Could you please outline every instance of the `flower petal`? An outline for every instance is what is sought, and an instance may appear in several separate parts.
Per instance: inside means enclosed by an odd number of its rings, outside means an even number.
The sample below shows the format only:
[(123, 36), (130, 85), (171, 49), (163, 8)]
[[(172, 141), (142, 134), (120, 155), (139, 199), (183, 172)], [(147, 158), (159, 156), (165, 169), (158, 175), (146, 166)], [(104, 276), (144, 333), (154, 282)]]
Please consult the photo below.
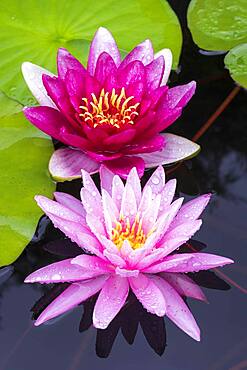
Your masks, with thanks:
[(98, 292), (103, 286), (109, 275), (105, 275), (85, 281), (73, 283), (62, 293), (44, 310), (35, 322), (35, 327), (73, 308), (90, 297)]
[[(90, 278), (105, 274), (110, 270), (106, 268), (102, 269), (98, 268), (90, 269), (91, 268), (82, 267), (78, 264), (73, 264), (73, 259), (70, 258), (62, 261), (51, 264), (40, 269), (32, 273), (25, 279), (25, 283), (47, 283), (45, 284), (68, 282), (79, 281)], [(91, 258), (96, 258), (101, 261), (98, 257), (87, 256), (85, 257)], [(78, 257), (84, 257), (83, 255)]]
[(166, 104), (167, 102), (166, 108), (168, 109), (172, 109), (176, 107), (184, 107), (192, 97), (194, 95), (196, 87), (196, 83), (195, 81), (191, 81), (191, 82), (185, 85), (176, 86), (168, 90), (167, 95)]
[(180, 253), (182, 254), (176, 254), (166, 257), (164, 260), (143, 269), (144, 272), (147, 273), (155, 274), (160, 272), (167, 271), (175, 272), (184, 266), (188, 266), (192, 257), (190, 254), (191, 253), (185, 254)]
[(57, 202), (64, 206), (73, 211), (85, 219), (85, 214), (86, 216), (85, 210), (82, 204), (78, 199), (71, 195), (66, 193), (60, 192), (54, 192), (54, 196)]
[(156, 59), (160, 57), (161, 56), (163, 56), (165, 61), (165, 67), (162, 79), (160, 86), (166, 85), (167, 82), (169, 77), (172, 65), (172, 53), (170, 49), (162, 49), (154, 55), (154, 59)]
[(93, 324), (96, 328), (101, 329), (106, 329), (110, 323), (118, 313), (121, 309), (125, 302), (127, 298), (129, 290), (129, 284), (127, 279), (119, 276), (111, 276), (104, 285), (102, 289), (96, 302), (93, 314)]
[(163, 278), (182, 296), (189, 297), (203, 301), (207, 302), (207, 299), (204, 294), (201, 288), (190, 278), (184, 274), (178, 273), (168, 273), (164, 272), (159, 275)]
[(60, 48), (58, 49), (57, 58), (57, 65), (58, 75), (63, 81), (65, 78), (66, 74), (68, 70), (73, 70), (77, 71), (78, 74), (83, 74), (85, 73), (85, 69), (81, 63), (64, 48)]
[(172, 286), (167, 282), (163, 279), (153, 275), (153, 280), (162, 293), (166, 301), (167, 305), (166, 315), (182, 330), (190, 336), (197, 341), (200, 341), (200, 330), (194, 318), (189, 309), (180, 296)]
[(136, 167), (139, 177), (143, 177), (142, 176), (144, 172), (145, 166), (143, 159), (137, 156), (125, 156), (120, 158), (109, 161), (106, 161), (104, 164), (114, 173), (125, 179), (126, 179), (128, 175), (133, 167)]
[(172, 134), (165, 133), (167, 134), (162, 134), (165, 139), (165, 143), (164, 147), (162, 151), (152, 152), (154, 153), (141, 154), (139, 157), (143, 159), (145, 163), (146, 167), (154, 167), (160, 165), (170, 164), (179, 161), (191, 158), (196, 155), (197, 155), (200, 150), (200, 146), (197, 144), (185, 138)]
[(100, 169), (100, 173), (101, 189), (105, 189), (109, 194), (110, 195), (112, 195), (112, 190), (114, 174), (106, 167), (103, 165), (101, 165)]
[(158, 316), (164, 316), (166, 312), (166, 302), (164, 297), (160, 290), (154, 282), (150, 278), (145, 275), (140, 273), (137, 277), (130, 277), (129, 280), (130, 286), (137, 298), (148, 312), (155, 314)]
[(165, 184), (165, 172), (162, 166), (159, 166), (154, 172), (150, 178), (147, 182), (145, 186), (150, 186), (152, 190), (152, 193), (156, 195), (160, 193), (161, 193), (164, 188)]
[(122, 198), (124, 190), (124, 186), (123, 182), (119, 176), (117, 175), (116, 174), (113, 178), (112, 187), (112, 198), (119, 210), (120, 210), (122, 201)]
[(149, 64), (146, 66), (147, 86), (151, 91), (159, 87), (162, 80), (162, 77), (164, 73), (165, 64), (164, 57), (161, 55), (155, 59)]
[(132, 189), (135, 195), (136, 203), (137, 201), (137, 206), (139, 205), (141, 198), (142, 192), (141, 188), (141, 184), (137, 171), (135, 167), (133, 167), (130, 172), (127, 178), (126, 185), (128, 187), (130, 186)]
[(172, 223), (170, 227), (171, 228), (177, 227), (178, 225), (182, 224), (187, 221), (193, 221), (197, 219), (201, 214), (207, 205), (211, 197), (211, 194), (207, 194), (200, 196), (188, 202), (182, 206), (173, 222)]
[(88, 60), (88, 65), (87, 67), (90, 74), (93, 75), (95, 71), (97, 60), (101, 53), (106, 52), (111, 55), (114, 61), (117, 66), (119, 65), (121, 60), (119, 51), (115, 41), (112, 35), (106, 28), (102, 27), (100, 27), (95, 34), (92, 42), (90, 48)]
[(54, 76), (55, 75), (43, 68), (29, 62), (24, 62), (21, 67), (23, 76), (29, 88), (29, 89), (40, 105), (47, 106), (57, 109), (56, 105), (53, 102), (47, 94), (47, 93), (42, 81), (42, 75), (45, 74), (50, 76)]
[(80, 255), (76, 257), (71, 260), (71, 264), (80, 266), (82, 270), (82, 272), (85, 271), (85, 273), (88, 273), (88, 275), (92, 274), (92, 277), (95, 276), (102, 274), (108, 273), (113, 271), (113, 269), (111, 265), (104, 260), (96, 256), (91, 256), (87, 255), (83, 254), (85, 255)]
[[(195, 272), (203, 270), (207, 270), (213, 268), (222, 266), (233, 263), (233, 260), (232, 260), (228, 258), (216, 255), (205, 253), (190, 253), (186, 254), (186, 253), (176, 255), (172, 255), (176, 258), (176, 256), (181, 256), (181, 263), (176, 264), (166, 269), (166, 271), (171, 272)], [(183, 257), (185, 258), (183, 262)], [(187, 262), (186, 260), (187, 257)]]
[(153, 58), (153, 49), (151, 41), (148, 39), (136, 46), (124, 59), (121, 64), (121, 69), (124, 68), (130, 63), (134, 61), (140, 61), (145, 65), (146, 65), (152, 62)]
[(81, 178), (81, 168), (91, 174), (98, 172), (100, 164), (95, 161), (81, 151), (76, 149), (68, 148), (62, 148), (55, 151), (52, 156), (49, 163), (49, 170), (53, 178), (57, 181), (70, 181), (77, 178)]

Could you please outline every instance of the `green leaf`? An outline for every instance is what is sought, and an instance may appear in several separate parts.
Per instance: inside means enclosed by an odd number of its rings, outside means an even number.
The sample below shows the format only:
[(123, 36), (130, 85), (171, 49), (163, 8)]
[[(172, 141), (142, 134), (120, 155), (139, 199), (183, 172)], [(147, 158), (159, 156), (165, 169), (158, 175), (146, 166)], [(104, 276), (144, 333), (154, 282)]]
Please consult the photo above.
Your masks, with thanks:
[(95, 32), (99, 26), (105, 26), (112, 32), (122, 51), (129, 51), (138, 43), (147, 38), (152, 40), (156, 51), (163, 48), (171, 48), (174, 56), (174, 68), (178, 62), (181, 48), (182, 36), (179, 21), (167, 2), (163, 0), (133, 0), (129, 1), (123, 0), (75, 0), (71, 1), (65, 0), (27, 0), (23, 1), (17, 0), (2, 0), (0, 4), (0, 43), (1, 47), (0, 70), (0, 88), (7, 95), (27, 105), (33, 104), (34, 101), (27, 89), (21, 75), (20, 69), (22, 62), (29, 61), (55, 72), (56, 58), (56, 52), (59, 47), (65, 47), (84, 63), (86, 63), (89, 44)]
[(231, 76), (235, 81), (245, 88), (247, 88), (247, 43), (238, 46), (230, 50), (229, 52), (224, 59), (226, 67), (229, 69)]
[[(55, 184), (50, 179), (47, 168), (49, 159), (53, 150), (53, 146), (51, 140), (30, 124), (24, 117), (23, 113), (21, 112), (22, 106), (14, 101), (7, 98), (2, 94), (0, 94), (0, 175), (0, 191), (1, 195), (0, 210), (0, 267), (12, 263), (21, 253), (33, 236), (38, 220), (43, 213), (36, 204), (33, 198), (37, 194), (51, 195), (55, 188)], [(11, 115), (10, 112), (17, 112)]]
[(201, 48), (207, 50), (221, 50), (226, 51), (239, 44), (247, 41), (247, 23), (246, 0), (192, 0), (188, 9), (188, 23), (194, 42)]

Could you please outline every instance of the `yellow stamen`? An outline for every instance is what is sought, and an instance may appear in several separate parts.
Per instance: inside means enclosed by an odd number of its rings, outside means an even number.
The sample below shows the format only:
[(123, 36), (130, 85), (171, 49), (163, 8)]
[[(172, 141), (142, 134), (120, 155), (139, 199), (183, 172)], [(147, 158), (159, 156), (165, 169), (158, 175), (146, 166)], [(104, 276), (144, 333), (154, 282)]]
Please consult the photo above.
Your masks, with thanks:
[(82, 121), (95, 128), (99, 126), (103, 126), (106, 125), (117, 128), (121, 128), (124, 124), (133, 125), (135, 118), (139, 115), (138, 110), (140, 103), (136, 103), (132, 106), (130, 102), (134, 99), (134, 96), (126, 97), (125, 88), (122, 88), (119, 95), (117, 94), (115, 89), (113, 88), (111, 92), (105, 92), (104, 88), (101, 91), (98, 98), (94, 93), (91, 93), (91, 102), (86, 98), (82, 98), (83, 104), (78, 107), (83, 111), (78, 115), (81, 117)]

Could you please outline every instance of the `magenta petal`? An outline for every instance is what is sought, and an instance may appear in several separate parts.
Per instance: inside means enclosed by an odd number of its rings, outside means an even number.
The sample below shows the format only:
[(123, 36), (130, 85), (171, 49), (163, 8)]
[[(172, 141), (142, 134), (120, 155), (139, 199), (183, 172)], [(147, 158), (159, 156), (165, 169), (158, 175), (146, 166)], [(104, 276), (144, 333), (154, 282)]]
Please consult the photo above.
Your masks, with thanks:
[(93, 314), (93, 324), (96, 328), (101, 329), (106, 329), (110, 323), (118, 313), (121, 309), (125, 302), (127, 298), (129, 290), (129, 284), (127, 279), (122, 277), (116, 276), (111, 276), (104, 285), (102, 289), (96, 302)]
[(177, 86), (172, 88), (168, 90), (167, 95), (166, 107), (170, 109), (172, 109), (176, 107), (184, 107), (192, 97), (194, 95), (196, 87), (196, 83), (195, 81), (191, 81), (191, 82), (185, 85)]
[(61, 133), (64, 131), (73, 132), (73, 129), (70, 124), (61, 113), (57, 110), (53, 108), (45, 106), (40, 106), (36, 107), (24, 108), (23, 112), (26, 117), (32, 124), (45, 133), (53, 137), (54, 138), (63, 142)]
[(92, 42), (90, 48), (88, 60), (88, 64), (87, 68), (90, 74), (92, 75), (94, 74), (98, 58), (103, 52), (108, 52), (106, 53), (110, 54), (114, 61), (117, 66), (119, 65), (121, 60), (119, 51), (115, 41), (112, 35), (106, 28), (100, 27), (95, 34)]
[(116, 87), (116, 72), (117, 70), (116, 65), (113, 59), (108, 53), (104, 52), (99, 56), (97, 62), (94, 76), (105, 88), (106, 86), (106, 90), (111, 90), (115, 85)]
[[(132, 154), (149, 153), (158, 151), (164, 148), (164, 143), (165, 141), (163, 136), (161, 135), (156, 135), (156, 136), (149, 138), (148, 138), (144, 141), (139, 141), (139, 142), (135, 144), (131, 144), (124, 149), (124, 153), (127, 154), (125, 155)], [(136, 137), (138, 137), (138, 131)]]
[[(173, 255), (174, 260), (175, 258), (176, 260), (177, 256), (181, 256), (180, 259), (180, 263), (176, 264), (176, 263), (172, 266), (168, 268), (166, 268), (166, 271), (171, 272), (184, 272), (182, 273), (191, 272), (196, 272), (202, 270), (207, 270), (213, 268), (222, 266), (233, 263), (233, 260), (220, 256), (211, 254), (203, 253), (192, 253), (184, 254), (186, 253), (181, 254), (177, 255)], [(184, 262), (183, 260), (184, 257)]]
[(188, 159), (196, 155), (200, 150), (200, 146), (197, 144), (185, 138), (172, 134), (162, 134), (165, 140), (164, 148), (160, 151), (155, 152), (151, 153), (144, 153), (139, 156), (145, 161), (146, 167), (154, 167), (163, 164), (163, 165), (168, 164), (174, 163), (178, 161)]
[(91, 174), (98, 172), (100, 164), (92, 159), (87, 155), (81, 151), (76, 149), (68, 148), (62, 148), (55, 151), (52, 156), (50, 160), (49, 166), (49, 170), (53, 178), (58, 181), (69, 181), (81, 177), (81, 168)]
[(109, 136), (105, 139), (103, 144), (106, 146), (108, 146), (110, 150), (117, 150), (121, 148), (123, 146), (131, 143), (136, 134), (136, 130), (131, 128), (132, 129), (127, 129), (119, 133)]
[(104, 163), (113, 173), (118, 175), (123, 178), (126, 179), (130, 171), (133, 167), (136, 167), (139, 177), (142, 177), (145, 167), (144, 161), (140, 158), (136, 156), (125, 156), (120, 158), (112, 160), (113, 161), (108, 161)]
[(144, 68), (146, 68), (147, 88), (153, 90), (159, 87), (164, 73), (165, 63), (164, 58), (162, 55), (155, 59), (149, 64)]
[[(52, 283), (73, 282), (91, 278), (109, 272), (106, 268), (104, 270), (96, 269), (93, 270), (89, 268), (83, 268), (77, 264), (72, 263), (73, 259), (66, 259), (66, 260), (54, 263), (50, 265), (44, 267), (32, 273), (25, 279), (25, 283), (36, 283), (36, 282), (49, 284)], [(97, 256), (93, 258), (98, 258)]]
[(73, 283), (62, 293), (43, 311), (34, 324), (37, 326), (75, 307), (79, 304), (98, 292), (103, 286), (108, 277), (107, 275), (105, 275), (85, 281)]
[(58, 51), (57, 56), (57, 65), (58, 75), (63, 81), (68, 70), (74, 70), (79, 74), (83, 74), (85, 73), (85, 69), (82, 64), (65, 49), (61, 47)]
[(140, 273), (137, 277), (130, 277), (129, 280), (130, 286), (137, 298), (148, 312), (155, 314), (158, 316), (164, 316), (166, 312), (166, 302), (164, 297), (160, 290), (153, 281), (153, 280), (145, 275)]
[[(146, 73), (145, 68), (141, 62), (139, 61), (134, 61), (130, 63), (123, 69), (118, 73), (118, 81), (119, 85), (126, 88), (131, 87), (131, 85), (137, 83), (145, 81), (146, 77)], [(135, 96), (134, 92), (132, 90), (132, 94)], [(128, 89), (127, 92), (128, 94)]]
[(146, 65), (152, 62), (154, 56), (153, 53), (153, 49), (152, 44), (150, 40), (145, 40), (145, 41), (135, 47), (124, 59), (120, 65), (121, 69), (126, 67), (129, 64), (134, 61), (140, 61), (145, 65)]
[(153, 278), (155, 283), (162, 293), (165, 298), (167, 305), (166, 315), (182, 330), (190, 336), (197, 341), (200, 341), (200, 330), (192, 314), (189, 309), (180, 296), (172, 286), (167, 282), (163, 279), (156, 276)]
[(161, 276), (182, 296), (189, 297), (203, 301), (207, 302), (207, 299), (204, 294), (201, 288), (190, 278), (184, 274), (178, 273), (168, 273), (164, 272), (159, 275)]
[(154, 57), (155, 59), (161, 57), (159, 56), (163, 56), (163, 57), (165, 61), (165, 68), (162, 79), (161, 84), (161, 86), (165, 85), (167, 83), (170, 73), (172, 65), (172, 53), (170, 49), (163, 49), (156, 53)]

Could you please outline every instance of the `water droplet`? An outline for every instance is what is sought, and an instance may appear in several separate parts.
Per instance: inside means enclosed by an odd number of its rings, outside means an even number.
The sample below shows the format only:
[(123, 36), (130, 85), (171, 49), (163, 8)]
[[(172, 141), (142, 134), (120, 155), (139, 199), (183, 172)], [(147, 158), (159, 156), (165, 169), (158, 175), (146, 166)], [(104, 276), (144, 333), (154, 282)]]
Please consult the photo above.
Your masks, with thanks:
[(159, 178), (155, 176), (152, 178), (152, 183), (156, 185), (160, 184), (159, 183)]

